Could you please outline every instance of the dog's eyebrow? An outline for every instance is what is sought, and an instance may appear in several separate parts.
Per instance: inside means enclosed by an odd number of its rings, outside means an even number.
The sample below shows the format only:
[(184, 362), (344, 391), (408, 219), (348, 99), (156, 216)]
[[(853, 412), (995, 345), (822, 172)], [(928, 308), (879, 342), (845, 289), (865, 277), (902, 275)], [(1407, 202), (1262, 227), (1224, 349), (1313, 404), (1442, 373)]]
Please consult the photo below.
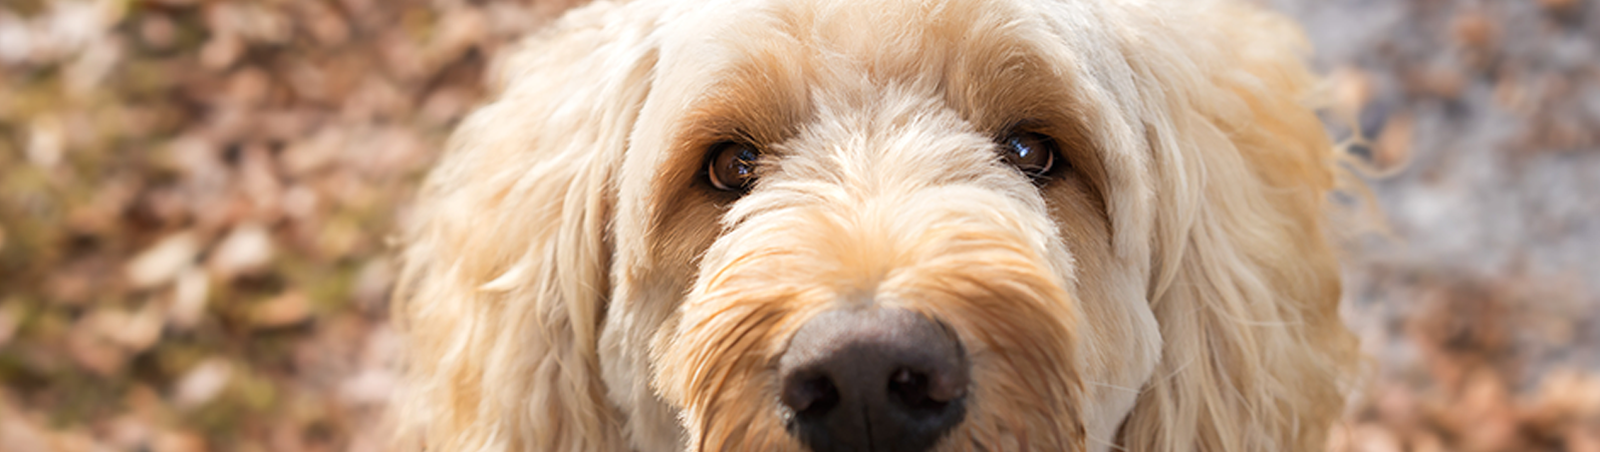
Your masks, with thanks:
[(680, 120), (680, 143), (702, 147), (721, 141), (739, 141), (759, 146), (780, 142), (795, 134), (811, 110), (811, 102), (805, 90), (807, 75), (781, 62), (763, 61), (742, 61), (730, 63), (735, 67), (719, 72), (722, 76), (700, 88), (698, 93), (690, 96), (689, 107)]

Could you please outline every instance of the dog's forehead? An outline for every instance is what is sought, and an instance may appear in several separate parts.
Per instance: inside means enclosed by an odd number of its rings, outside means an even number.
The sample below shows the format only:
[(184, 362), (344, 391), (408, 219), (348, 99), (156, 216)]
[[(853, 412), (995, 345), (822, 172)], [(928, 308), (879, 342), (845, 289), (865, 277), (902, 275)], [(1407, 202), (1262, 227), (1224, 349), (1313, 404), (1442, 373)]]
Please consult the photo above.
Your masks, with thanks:
[(764, 0), (730, 2), (697, 9), (670, 24), (663, 40), (659, 85), (687, 97), (680, 104), (709, 111), (693, 111), (686, 117), (711, 116), (722, 122), (735, 123), (757, 141), (775, 141), (793, 131), (796, 122), (811, 116), (822, 102), (834, 101), (836, 107), (853, 108), (881, 100), (887, 88), (916, 92), (945, 102), (981, 130), (993, 131), (1027, 114), (1004, 109), (1018, 98), (1046, 94), (1024, 91), (1046, 85), (1063, 88), (1061, 45), (1048, 37), (1047, 25), (1023, 6), (1009, 1), (941, 0), (921, 1), (840, 1)]

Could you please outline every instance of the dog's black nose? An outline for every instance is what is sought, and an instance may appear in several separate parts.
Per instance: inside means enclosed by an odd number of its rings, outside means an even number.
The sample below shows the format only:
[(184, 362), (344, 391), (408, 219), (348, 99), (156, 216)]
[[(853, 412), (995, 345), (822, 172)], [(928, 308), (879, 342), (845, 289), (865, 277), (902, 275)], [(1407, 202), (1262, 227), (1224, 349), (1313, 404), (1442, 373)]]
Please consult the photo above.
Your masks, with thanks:
[(788, 424), (789, 431), (814, 452), (873, 451), (896, 452), (919, 452), (931, 449), (965, 414), (964, 402), (969, 380), (969, 364), (959, 340), (950, 329), (919, 314), (902, 309), (880, 308), (861, 310), (828, 311), (808, 321), (797, 332), (779, 362), (782, 402), (794, 413)]

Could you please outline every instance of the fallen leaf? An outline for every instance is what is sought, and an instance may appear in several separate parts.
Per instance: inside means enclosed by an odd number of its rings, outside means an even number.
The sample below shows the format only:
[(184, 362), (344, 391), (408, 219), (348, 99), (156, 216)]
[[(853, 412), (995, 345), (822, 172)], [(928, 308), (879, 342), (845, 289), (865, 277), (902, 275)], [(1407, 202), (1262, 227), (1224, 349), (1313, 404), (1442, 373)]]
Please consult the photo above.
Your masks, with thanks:
[(15, 300), (7, 300), (0, 303), (0, 348), (2, 348), (12, 340), (22, 319), (24, 314), (23, 307), (19, 301)]
[(53, 116), (39, 116), (30, 125), (28, 132), (28, 144), (26, 148), (26, 154), (29, 161), (36, 166), (47, 169), (54, 168), (61, 160), (65, 151), (65, 128), (60, 119)]
[(1411, 158), (1415, 131), (1415, 119), (1410, 113), (1400, 113), (1389, 119), (1376, 139), (1373, 147), (1372, 166), (1380, 172), (1386, 174), (1408, 166)]
[(66, 67), (63, 76), (67, 93), (75, 99), (87, 99), (92, 91), (103, 87), (103, 82), (123, 56), (121, 40), (113, 37), (108, 37), (97, 40), (92, 44)]
[(41, 427), (24, 419), (8, 416), (0, 416), (0, 436), (7, 440), (0, 443), (0, 452), (30, 452), (49, 451), (54, 449), (48, 440), (48, 436)]
[(1338, 119), (1352, 126), (1358, 125), (1359, 112), (1370, 102), (1376, 91), (1372, 75), (1360, 69), (1351, 67), (1344, 67), (1335, 71), (1327, 77), (1327, 82), (1331, 88), (1331, 104), (1329, 108)]
[(201, 48), (200, 55), (200, 61), (206, 68), (214, 70), (223, 69), (230, 66), (244, 53), (245, 47), (244, 41), (234, 34), (229, 32), (224, 32), (216, 35)]
[(280, 159), (288, 174), (294, 176), (308, 176), (314, 172), (325, 168), (336, 160), (342, 147), (346, 145), (346, 136), (344, 131), (333, 128), (323, 128), (310, 138), (296, 141), (282, 152)]
[(1401, 442), (1390, 430), (1375, 424), (1361, 424), (1350, 430), (1350, 452), (1404, 452)]
[(264, 225), (252, 221), (237, 225), (215, 248), (208, 263), (209, 269), (221, 280), (226, 280), (235, 276), (258, 273), (270, 263), (274, 253), (274, 246), (270, 233)]
[(87, 319), (90, 325), (111, 341), (123, 347), (130, 352), (137, 353), (146, 350), (155, 344), (160, 338), (165, 315), (159, 303), (147, 302), (137, 311), (131, 312), (118, 308), (102, 308), (91, 312)]
[(1448, 452), (1449, 448), (1445, 445), (1444, 441), (1434, 434), (1430, 432), (1421, 432), (1410, 439), (1411, 447), (1410, 452)]
[(178, 277), (171, 304), (167, 317), (170, 325), (182, 330), (193, 329), (200, 321), (205, 309), (209, 292), (210, 281), (207, 272), (192, 268), (185, 271)]
[(151, 424), (154, 419), (147, 419), (134, 415), (121, 415), (109, 421), (102, 429), (106, 432), (104, 437), (109, 444), (120, 450), (139, 450), (148, 446), (154, 437), (156, 432), (155, 426)]
[(221, 99), (238, 107), (256, 107), (266, 100), (268, 94), (272, 87), (272, 81), (267, 73), (261, 69), (253, 66), (238, 69), (228, 78), (227, 85)]
[(95, 316), (91, 315), (76, 322), (67, 334), (65, 343), (69, 356), (80, 366), (102, 377), (112, 376), (121, 371), (129, 358), (129, 353), (102, 332), (100, 322), (94, 321)]
[(398, 380), (398, 376), (388, 369), (368, 368), (355, 376), (347, 379), (340, 384), (339, 391), (340, 400), (349, 405), (362, 406), (380, 405), (392, 399)]
[(1573, 13), (1579, 10), (1579, 6), (1581, 6), (1582, 0), (1539, 0), (1538, 3), (1549, 12), (1557, 14), (1568, 14)]
[(159, 434), (152, 443), (152, 452), (205, 452), (209, 449), (204, 437), (192, 432), (182, 431), (167, 431)]
[(1490, 46), (1498, 36), (1498, 27), (1488, 15), (1481, 11), (1470, 10), (1457, 15), (1452, 24), (1453, 36), (1459, 44), (1471, 48), (1480, 49)]
[(151, 13), (144, 16), (139, 25), (139, 36), (144, 45), (157, 50), (166, 50), (176, 44), (177, 30), (172, 20), (162, 13)]
[(250, 319), (253, 326), (260, 328), (276, 328), (290, 326), (304, 322), (310, 318), (311, 310), (309, 299), (301, 292), (290, 292), (254, 306), (251, 310)]
[(193, 265), (200, 251), (200, 241), (197, 234), (190, 230), (169, 235), (139, 254), (126, 266), (126, 274), (129, 280), (136, 288), (145, 289), (156, 287), (170, 282), (183, 270)]
[(389, 260), (381, 257), (370, 261), (361, 268), (357, 275), (351, 296), (359, 306), (371, 313), (381, 313), (387, 305), (388, 296), (396, 276), (392, 265)]
[(182, 409), (193, 409), (206, 404), (216, 398), (226, 387), (233, 374), (233, 366), (223, 358), (210, 358), (197, 365), (183, 375), (178, 381), (173, 391), (174, 405)]
[(1600, 452), (1600, 428), (1593, 425), (1575, 425), (1570, 428), (1565, 438), (1564, 438), (1568, 452)]

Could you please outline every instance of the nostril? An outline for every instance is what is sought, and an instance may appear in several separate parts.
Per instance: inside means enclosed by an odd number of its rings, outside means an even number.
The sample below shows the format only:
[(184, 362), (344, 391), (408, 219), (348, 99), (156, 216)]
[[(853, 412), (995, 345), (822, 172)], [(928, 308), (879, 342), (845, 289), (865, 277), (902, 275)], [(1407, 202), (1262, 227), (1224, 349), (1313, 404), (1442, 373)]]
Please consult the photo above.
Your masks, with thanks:
[(840, 396), (837, 388), (831, 379), (825, 375), (814, 375), (810, 376), (798, 376), (786, 382), (782, 396), (782, 402), (800, 416), (807, 417), (818, 417), (826, 414), (839, 404)]
[(935, 378), (928, 373), (906, 368), (901, 368), (893, 372), (887, 389), (892, 398), (911, 411), (929, 414), (938, 414), (952, 401), (961, 398), (965, 389), (948, 384), (935, 384)]
[(892, 374), (889, 384), (888, 391), (898, 401), (908, 408), (915, 410), (937, 409), (939, 407), (933, 405), (939, 405), (943, 403), (930, 399), (928, 392), (928, 378), (926, 374), (902, 368)]

